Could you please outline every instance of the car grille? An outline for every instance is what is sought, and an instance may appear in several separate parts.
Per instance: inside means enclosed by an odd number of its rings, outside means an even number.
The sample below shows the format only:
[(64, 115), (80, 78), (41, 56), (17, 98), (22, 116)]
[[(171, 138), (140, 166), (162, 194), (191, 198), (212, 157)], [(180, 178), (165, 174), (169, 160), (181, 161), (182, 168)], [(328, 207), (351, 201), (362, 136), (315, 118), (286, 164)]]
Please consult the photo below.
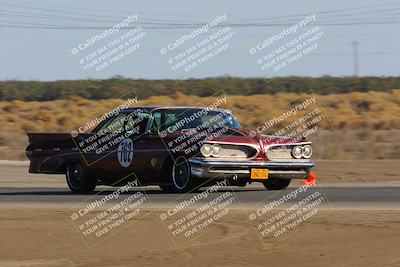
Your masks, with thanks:
[(254, 148), (249, 146), (243, 145), (220, 144), (222, 148), (221, 154), (217, 157), (222, 158), (251, 158), (256, 156), (258, 151)]
[(273, 146), (268, 149), (266, 155), (267, 153), (267, 158), (271, 160), (293, 159), (294, 159), (291, 152), (293, 145), (283, 145), (281, 146)]

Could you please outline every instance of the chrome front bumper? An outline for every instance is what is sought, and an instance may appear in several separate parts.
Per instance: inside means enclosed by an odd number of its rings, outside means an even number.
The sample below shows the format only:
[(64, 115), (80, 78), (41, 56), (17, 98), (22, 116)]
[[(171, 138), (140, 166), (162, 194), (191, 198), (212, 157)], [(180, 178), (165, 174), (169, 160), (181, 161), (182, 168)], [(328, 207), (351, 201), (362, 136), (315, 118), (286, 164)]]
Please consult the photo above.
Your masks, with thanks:
[(263, 161), (242, 161), (212, 160), (201, 158), (190, 158), (189, 160), (192, 175), (199, 178), (209, 179), (216, 178), (231, 178), (235, 177), (239, 179), (246, 179), (250, 180), (250, 174), (251, 168), (263, 168), (269, 170), (269, 178), (292, 179), (304, 179), (308, 177), (310, 170), (315, 164), (311, 161), (297, 162), (285, 162)]

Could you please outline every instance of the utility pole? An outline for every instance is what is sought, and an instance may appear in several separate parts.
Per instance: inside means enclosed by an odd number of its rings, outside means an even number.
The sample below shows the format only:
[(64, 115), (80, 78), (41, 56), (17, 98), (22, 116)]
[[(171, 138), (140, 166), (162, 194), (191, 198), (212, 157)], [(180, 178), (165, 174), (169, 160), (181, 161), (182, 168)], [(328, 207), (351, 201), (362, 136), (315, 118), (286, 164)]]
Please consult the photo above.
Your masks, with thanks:
[(359, 43), (358, 41), (354, 41), (352, 42), (353, 48), (353, 62), (354, 76), (357, 77), (359, 76)]
[(353, 60), (354, 78), (354, 83), (353, 85), (355, 90), (361, 90), (361, 84), (359, 78), (359, 42), (355, 40), (352, 42), (353, 48)]

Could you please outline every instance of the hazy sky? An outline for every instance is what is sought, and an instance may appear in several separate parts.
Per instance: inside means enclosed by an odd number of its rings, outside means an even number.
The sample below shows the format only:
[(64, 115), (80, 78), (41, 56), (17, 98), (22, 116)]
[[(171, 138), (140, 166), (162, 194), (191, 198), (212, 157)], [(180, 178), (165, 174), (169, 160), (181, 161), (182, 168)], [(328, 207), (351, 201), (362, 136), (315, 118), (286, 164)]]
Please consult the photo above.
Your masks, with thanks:
[[(359, 59), (360, 75), (399, 76), (400, 38), (400, 1), (344, 0), (329, 1), (325, 0), (308, 1), (304, 0), (256, 1), (219, 1), (215, 0), (193, 1), (130, 1), (116, 0), (112, 1), (98, 0), (87, 1), (77, 0), (64, 1), (46, 0), (0, 0), (0, 80), (36, 80), (83, 79), (87, 78), (102, 79), (118, 75), (133, 78), (158, 79), (182, 79), (192, 77), (211, 77), (225, 75), (245, 77), (263, 77), (297, 75), (304, 76), (333, 75), (331, 76), (353, 75), (353, 41), (359, 41)], [(257, 62), (258, 55), (266, 55), (275, 49), (298, 37), (318, 25), (323, 33), (314, 43), (317, 48), (279, 70), (263, 70)], [(131, 51), (102, 70), (96, 71), (94, 67), (85, 70), (79, 62), (81, 58), (89, 55), (127, 32), (132, 32), (139, 24), (143, 36), (133, 44), (138, 44)], [(203, 40), (229, 26), (230, 34), (222, 45), (227, 45), (212, 57), (187, 72), (182, 68), (174, 70), (167, 60), (182, 53), (196, 44), (199, 50), (207, 46), (197, 45)], [(304, 19), (308, 15), (316, 14), (316, 20), (261, 51), (256, 56), (249, 53), (249, 49), (255, 47), (266, 39), (287, 29), (292, 25)], [(110, 34), (75, 56), (70, 51), (94, 36), (102, 33), (127, 18), (138, 14), (137, 21), (132, 22), (128, 28)], [(179, 38), (188, 34), (218, 17), (226, 14), (226, 20), (213, 27), (206, 33), (200, 33), (166, 55), (161, 55), (160, 49), (170, 46)], [(100, 61), (98, 53), (85, 63), (96, 58)]]

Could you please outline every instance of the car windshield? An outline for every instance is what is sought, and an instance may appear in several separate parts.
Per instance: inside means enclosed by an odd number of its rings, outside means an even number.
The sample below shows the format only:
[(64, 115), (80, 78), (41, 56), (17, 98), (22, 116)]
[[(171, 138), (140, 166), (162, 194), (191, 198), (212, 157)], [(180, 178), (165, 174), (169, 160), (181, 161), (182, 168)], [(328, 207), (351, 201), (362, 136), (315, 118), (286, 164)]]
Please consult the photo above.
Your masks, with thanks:
[(234, 115), (227, 111), (223, 110), (215, 110), (211, 111), (204, 109), (181, 109), (169, 110), (157, 110), (153, 112), (153, 130), (172, 132), (180, 132), (195, 129), (195, 130), (208, 129), (217, 130), (223, 128), (234, 129), (238, 129), (242, 128), (240, 124), (234, 116)]

